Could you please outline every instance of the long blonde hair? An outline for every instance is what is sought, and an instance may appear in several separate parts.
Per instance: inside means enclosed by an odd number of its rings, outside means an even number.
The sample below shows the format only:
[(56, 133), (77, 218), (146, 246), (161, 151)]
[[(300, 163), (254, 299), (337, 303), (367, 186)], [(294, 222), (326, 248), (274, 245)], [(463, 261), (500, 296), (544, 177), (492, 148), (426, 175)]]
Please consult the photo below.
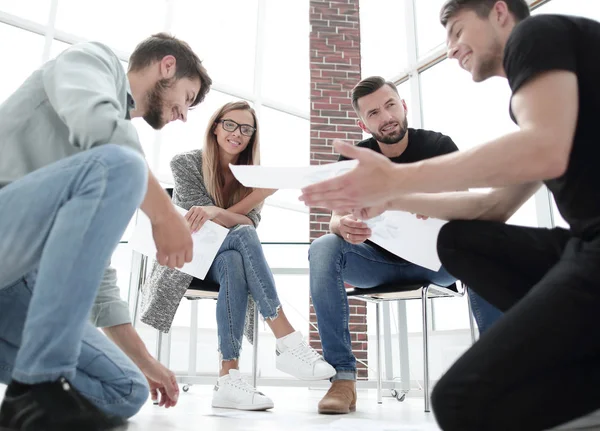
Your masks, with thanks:
[(229, 102), (223, 106), (214, 113), (210, 120), (206, 131), (202, 155), (202, 170), (205, 186), (217, 206), (226, 209), (238, 202), (251, 193), (253, 189), (245, 187), (234, 178), (227, 201), (224, 195), (225, 177), (220, 169), (220, 149), (214, 131), (225, 114), (237, 110), (246, 110), (253, 115), (255, 131), (250, 140), (247, 147), (240, 153), (236, 163), (238, 165), (260, 165), (260, 150), (259, 127), (257, 117), (253, 108), (245, 101)]

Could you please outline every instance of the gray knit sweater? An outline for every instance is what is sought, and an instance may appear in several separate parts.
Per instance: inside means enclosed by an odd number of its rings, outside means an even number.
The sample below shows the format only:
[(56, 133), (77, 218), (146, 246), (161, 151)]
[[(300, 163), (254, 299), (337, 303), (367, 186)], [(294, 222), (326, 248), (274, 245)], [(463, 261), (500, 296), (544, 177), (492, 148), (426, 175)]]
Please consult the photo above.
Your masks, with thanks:
[[(154, 262), (151, 274), (142, 290), (142, 302), (141, 321), (163, 332), (169, 332), (178, 307), (193, 278), (189, 275)], [(206, 189), (202, 172), (202, 150), (194, 150), (175, 156), (170, 163), (174, 179), (173, 203), (188, 210), (193, 206), (215, 206), (214, 201)], [(252, 342), (252, 332), (255, 303), (249, 297), (245, 332), (248, 339)], [(260, 212), (255, 208), (247, 215), (256, 228), (260, 221)]]

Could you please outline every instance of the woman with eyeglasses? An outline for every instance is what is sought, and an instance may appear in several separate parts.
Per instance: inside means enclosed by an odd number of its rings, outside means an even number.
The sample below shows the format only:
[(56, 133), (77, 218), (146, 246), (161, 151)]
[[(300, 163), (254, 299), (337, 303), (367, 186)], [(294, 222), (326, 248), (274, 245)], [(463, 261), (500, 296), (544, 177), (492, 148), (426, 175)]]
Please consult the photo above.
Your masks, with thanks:
[[(235, 179), (229, 167), (230, 164), (247, 165), (259, 164), (259, 128), (255, 112), (247, 102), (229, 102), (215, 112), (207, 127), (203, 150), (195, 150), (175, 156), (171, 162), (175, 182), (173, 200), (175, 204), (189, 210), (185, 217), (192, 231), (198, 231), (208, 219), (231, 229), (205, 278), (220, 285), (217, 303), (217, 318), (218, 340), (221, 362), (218, 382), (213, 393), (212, 406), (244, 410), (264, 410), (273, 408), (273, 401), (240, 377), (239, 359), (250, 296), (276, 337), (276, 365), (278, 369), (303, 380), (319, 380), (331, 378), (336, 372), (320, 355), (305, 342), (301, 333), (294, 330), (284, 313), (277, 295), (274, 279), (265, 257), (255, 229), (259, 222), (262, 203), (274, 190), (248, 189)], [(165, 332), (169, 329), (178, 306), (193, 277), (179, 271), (155, 264), (150, 278), (144, 289), (141, 320)], [(253, 333), (247, 329), (246, 335)]]

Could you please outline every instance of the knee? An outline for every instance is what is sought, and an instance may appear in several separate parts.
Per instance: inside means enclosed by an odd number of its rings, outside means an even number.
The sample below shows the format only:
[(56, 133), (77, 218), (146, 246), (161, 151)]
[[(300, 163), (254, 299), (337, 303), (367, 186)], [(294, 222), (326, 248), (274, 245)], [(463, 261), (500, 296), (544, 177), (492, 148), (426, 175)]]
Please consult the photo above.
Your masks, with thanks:
[(338, 257), (341, 253), (344, 240), (335, 234), (327, 234), (313, 241), (309, 248), (309, 260), (311, 268), (311, 272), (314, 269), (318, 270), (321, 266), (327, 266)]
[(451, 267), (455, 253), (458, 248), (457, 245), (461, 238), (465, 238), (468, 235), (472, 234), (469, 229), (469, 225), (470, 221), (458, 220), (447, 222), (442, 228), (439, 233), (437, 243), (437, 249), (438, 255), (442, 264), (447, 270), (451, 272)]
[(150, 393), (148, 383), (144, 375), (138, 370), (130, 370), (127, 377), (123, 378), (118, 381), (105, 386), (105, 390), (112, 392), (108, 398), (110, 401), (105, 401), (100, 403), (100, 407), (109, 414), (124, 418), (130, 418), (137, 414), (146, 402)]
[(220, 284), (223, 285), (227, 284), (226, 281), (229, 275), (233, 272), (243, 277), (244, 271), (243, 260), (242, 256), (239, 251), (235, 250), (227, 250), (218, 254), (215, 260), (219, 272)]
[(458, 418), (457, 410), (461, 408), (455, 404), (457, 400), (452, 398), (452, 394), (448, 394), (448, 385), (443, 377), (434, 388), (431, 395), (431, 400), (432, 410), (438, 424), (443, 431), (463, 430), (463, 428), (457, 428), (458, 423), (457, 416)]
[(248, 225), (240, 225), (230, 231), (229, 235), (235, 240), (240, 240), (247, 244), (251, 243), (260, 245), (260, 240), (258, 237), (256, 230), (254, 226)]
[(147, 380), (143, 374), (139, 373), (136, 377), (132, 379), (132, 392), (130, 397), (128, 401), (124, 407), (126, 411), (124, 413), (124, 417), (131, 417), (138, 413), (143, 406), (149, 398), (150, 391)]
[(119, 188), (123, 188), (133, 194), (143, 197), (146, 191), (148, 176), (148, 168), (143, 156), (134, 150), (121, 145), (111, 144), (107, 144), (97, 148), (99, 158), (108, 171), (108, 175), (115, 181), (119, 181)]

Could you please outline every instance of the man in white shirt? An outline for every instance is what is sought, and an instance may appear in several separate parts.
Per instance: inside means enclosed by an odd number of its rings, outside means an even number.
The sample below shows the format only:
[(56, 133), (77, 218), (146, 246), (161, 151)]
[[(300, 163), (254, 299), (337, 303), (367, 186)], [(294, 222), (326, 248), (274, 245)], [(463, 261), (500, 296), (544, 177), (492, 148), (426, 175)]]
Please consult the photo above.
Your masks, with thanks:
[(112, 429), (137, 412), (148, 396), (147, 383), (131, 360), (87, 320), (111, 255), (136, 209), (141, 208), (152, 221), (158, 262), (171, 267), (180, 267), (192, 259), (192, 242), (189, 228), (147, 166), (131, 117), (142, 117), (156, 130), (175, 120), (186, 120), (188, 109), (203, 100), (212, 82), (199, 59), (187, 44), (165, 34), (157, 34), (140, 43), (131, 56), (127, 74), (114, 53), (101, 43), (86, 43), (73, 46), (35, 72), (0, 107), (0, 311), (0, 376), (10, 381), (0, 411), (0, 428), (59, 430), (73, 429), (102, 430)]

